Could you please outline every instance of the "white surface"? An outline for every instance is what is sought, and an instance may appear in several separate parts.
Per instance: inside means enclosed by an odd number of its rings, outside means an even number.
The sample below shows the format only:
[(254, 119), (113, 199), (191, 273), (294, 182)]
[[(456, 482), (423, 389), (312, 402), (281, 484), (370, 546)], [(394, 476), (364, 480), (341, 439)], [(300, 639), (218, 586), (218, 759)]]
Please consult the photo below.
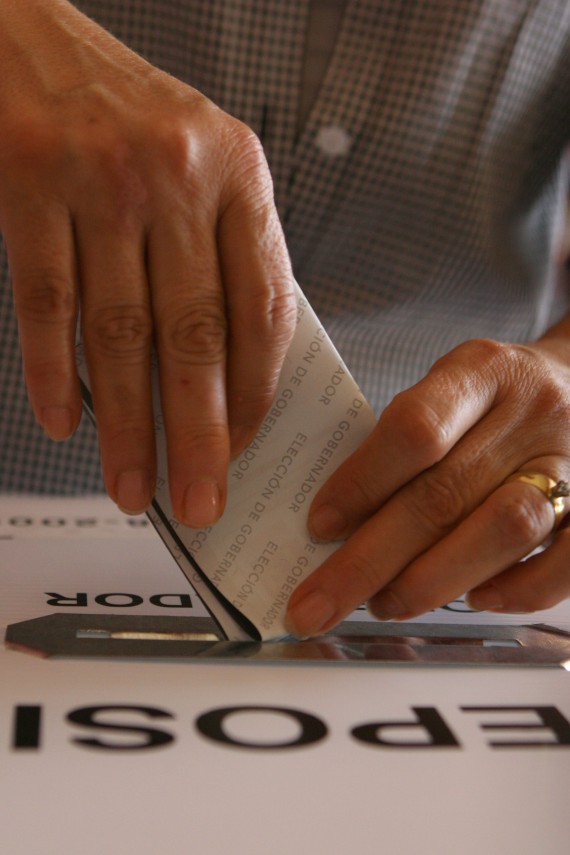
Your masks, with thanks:
[[(561, 745), (491, 747), (496, 739), (554, 742), (549, 729), (519, 730), (514, 725), (539, 723), (536, 711), (466, 712), (462, 706), (553, 706), (570, 721), (570, 675), (559, 669), (439, 669), (331, 666), (217, 665), (213, 664), (43, 660), (4, 649), (0, 653), (0, 798), (2, 851), (14, 855), (96, 855), (104, 852), (139, 855), (200, 853), (204, 855), (343, 855), (347, 852), (442, 855), (567, 855), (570, 836), (568, 801), (570, 747)], [(153, 531), (130, 525), (105, 499), (43, 502), (5, 497), (0, 502), (0, 618), (1, 624), (52, 612), (44, 592), (87, 592), (91, 611), (157, 614), (149, 598), (159, 593), (187, 593), (186, 581)], [(290, 707), (310, 714), (326, 724), (329, 735), (313, 745), (288, 749), (232, 747), (200, 735), (194, 723), (201, 714), (224, 706)], [(361, 723), (413, 719), (412, 706), (434, 707), (462, 745), (454, 748), (383, 748), (356, 741), (350, 730)], [(141, 711), (107, 713), (106, 722), (161, 729), (175, 737), (167, 746), (127, 751), (108, 746), (142, 741), (141, 733), (87, 730), (66, 720), (69, 713), (83, 707), (107, 705), (151, 707), (165, 715), (151, 720)], [(227, 723), (231, 738), (278, 743), (294, 738), (298, 730), (291, 717), (268, 711), (234, 716)], [(40, 706), (43, 715), (39, 749), (13, 749), (14, 708), (19, 705)], [(137, 607), (97, 606), (93, 597), (121, 591), (144, 597)], [(24, 510), (34, 522), (12, 539), (4, 539), (10, 518)], [(87, 515), (101, 522), (77, 535), (77, 520)], [(90, 748), (73, 740), (89, 737), (103, 739), (108, 747)], [(41, 522), (58, 515), (66, 521), (57, 531)], [(160, 614), (189, 614), (189, 609), (163, 609)], [(388, 736), (409, 738), (411, 732), (390, 730)], [(482, 728), (495, 722), (508, 725), (502, 730)]]

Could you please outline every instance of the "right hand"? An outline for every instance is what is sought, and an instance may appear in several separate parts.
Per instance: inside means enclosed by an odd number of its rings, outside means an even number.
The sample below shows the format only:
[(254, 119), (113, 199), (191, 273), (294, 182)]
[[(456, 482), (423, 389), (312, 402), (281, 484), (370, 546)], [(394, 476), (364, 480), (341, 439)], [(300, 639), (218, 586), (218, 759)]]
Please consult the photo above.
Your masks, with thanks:
[(295, 325), (295, 301), (290, 263), (273, 201), (272, 183), (260, 145), (249, 129), (217, 108), (201, 94), (148, 64), (63, 0), (4, 0), (0, 5), (0, 102), (2, 121), (0, 140), (0, 223), (9, 256), (27, 388), (35, 416), (50, 437), (61, 440), (74, 432), (81, 414), (81, 400), (73, 355), (78, 307), (99, 434), (103, 475), (109, 495), (127, 512), (142, 512), (154, 495), (155, 456), (149, 368), (152, 345), (157, 348), (167, 440), (172, 503), (177, 519), (196, 528), (214, 523), (224, 509), (227, 461), (249, 443), (272, 399), (283, 359)]

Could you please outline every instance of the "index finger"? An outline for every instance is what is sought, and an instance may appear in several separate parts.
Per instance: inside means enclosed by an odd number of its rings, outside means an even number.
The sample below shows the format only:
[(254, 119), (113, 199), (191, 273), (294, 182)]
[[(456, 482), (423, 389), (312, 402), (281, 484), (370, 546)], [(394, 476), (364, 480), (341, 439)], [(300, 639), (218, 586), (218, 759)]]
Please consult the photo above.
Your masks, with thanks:
[(383, 412), (376, 427), (354, 454), (345, 461), (322, 487), (312, 503), (309, 518), (309, 526), (313, 534), (323, 540), (344, 539), (381, 506), (398, 490), (417, 476), (442, 460), (458, 442), (492, 408), (498, 383), (491, 373), (478, 372), (472, 368), (478, 362), (470, 357), (472, 346), (479, 346), (471, 342), (468, 347), (459, 348), (439, 360), (425, 377), (414, 386), (398, 395)]
[(226, 316), (212, 224), (195, 212), (182, 218), (164, 217), (155, 224), (149, 236), (148, 264), (152, 286), (152, 299), (161, 393), (161, 402), (166, 427), (169, 483), (173, 510), (178, 520), (196, 529), (213, 524), (224, 510), (226, 471), (229, 459), (226, 396)]
[(256, 178), (248, 182), (247, 188), (236, 196), (225, 210), (219, 224), (218, 239), (222, 275), (227, 304), (229, 324), (227, 390), (232, 455), (238, 454), (253, 438), (275, 394), (283, 360), (295, 329), (296, 309), (295, 285), (283, 234), (273, 200), (272, 186), (266, 167), (262, 166)]

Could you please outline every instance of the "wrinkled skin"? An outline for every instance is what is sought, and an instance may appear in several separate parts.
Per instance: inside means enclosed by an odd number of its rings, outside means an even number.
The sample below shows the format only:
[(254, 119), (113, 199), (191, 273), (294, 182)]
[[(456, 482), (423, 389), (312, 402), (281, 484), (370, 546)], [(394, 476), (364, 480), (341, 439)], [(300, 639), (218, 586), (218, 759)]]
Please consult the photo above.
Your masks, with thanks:
[(149, 365), (153, 342), (158, 352), (168, 447), (172, 501), (177, 518), (192, 526), (211, 525), (224, 510), (228, 458), (245, 447), (269, 406), (295, 322), (294, 284), (283, 236), (273, 202), (272, 183), (260, 145), (252, 133), (197, 92), (149, 65), (62, 0), (0, 3), (2, 134), (0, 138), (0, 225), (8, 250), (29, 397), (37, 420), (54, 440), (68, 437), (77, 426), (82, 406), (74, 363), (74, 341), (79, 308), (97, 421), (104, 479), (110, 496), (127, 512), (145, 509), (154, 493), (155, 467)]
[(570, 594), (570, 529), (559, 529), (548, 548), (521, 564), (521, 559), (549, 538), (554, 522), (554, 509), (541, 490), (519, 481), (504, 484), (505, 478), (519, 471), (537, 471), (557, 480), (570, 478), (570, 371), (569, 322), (565, 319), (537, 342), (524, 346), (485, 341), (466, 342), (439, 360), (421, 382), (394, 398), (367, 440), (330, 478), (313, 500), (309, 520), (313, 534), (325, 540), (347, 540), (290, 598), (288, 621), (291, 630), (302, 637), (328, 629), (365, 600), (374, 615), (383, 619), (408, 619), (450, 601), (469, 590), (468, 602), (473, 608), (524, 613), (552, 606)]

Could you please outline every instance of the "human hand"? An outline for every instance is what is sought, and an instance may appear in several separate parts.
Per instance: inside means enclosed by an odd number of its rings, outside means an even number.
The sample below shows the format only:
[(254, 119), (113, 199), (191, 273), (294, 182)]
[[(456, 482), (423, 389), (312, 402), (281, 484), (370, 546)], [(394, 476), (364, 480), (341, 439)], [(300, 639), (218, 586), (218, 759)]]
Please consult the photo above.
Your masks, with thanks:
[(0, 4), (2, 133), (0, 137), (0, 225), (8, 250), (28, 393), (36, 418), (54, 440), (68, 437), (78, 424), (82, 407), (73, 351), (79, 310), (99, 436), (103, 475), (109, 494), (125, 511), (141, 512), (153, 498), (155, 475), (154, 433), (150, 386), (151, 346), (157, 347), (169, 461), (169, 476), (174, 512), (181, 521), (197, 528), (215, 522), (224, 508), (228, 458), (247, 446), (272, 399), (284, 355), (294, 329), (296, 307), (290, 263), (273, 201), (272, 184), (260, 145), (251, 132), (196, 91), (149, 65), (63, 0), (8, 0)]
[(570, 529), (559, 529), (548, 548), (521, 563), (522, 559), (549, 538), (555, 518), (552, 503), (541, 489), (518, 480), (504, 483), (514, 472), (527, 471), (543, 473), (555, 482), (570, 477), (570, 359), (566, 322), (532, 346), (507, 345), (489, 341), (468, 341), (438, 361), (422, 381), (393, 400), (366, 441), (331, 477), (315, 497), (308, 517), (311, 533), (324, 540), (348, 539), (290, 596), (287, 625), (300, 638), (325, 632), (366, 600), (372, 613), (382, 619), (408, 619), (447, 603), (469, 590), (468, 603), (475, 609), (522, 612), (548, 608), (570, 594)]

